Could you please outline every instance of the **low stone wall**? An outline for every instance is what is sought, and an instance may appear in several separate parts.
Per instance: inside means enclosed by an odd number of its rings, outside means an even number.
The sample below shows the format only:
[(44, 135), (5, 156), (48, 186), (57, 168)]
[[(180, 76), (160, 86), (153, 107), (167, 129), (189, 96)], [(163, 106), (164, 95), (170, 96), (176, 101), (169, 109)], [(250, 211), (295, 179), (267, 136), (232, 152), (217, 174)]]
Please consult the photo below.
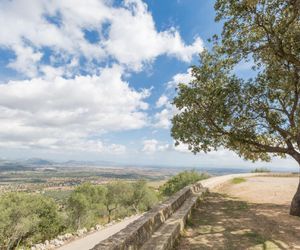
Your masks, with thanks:
[(92, 250), (133, 250), (140, 249), (142, 246), (162, 224), (175, 212), (180, 208), (185, 201), (195, 193), (198, 193), (203, 188), (200, 182), (194, 185), (186, 187), (179, 191), (164, 202), (156, 206), (140, 218), (129, 225), (124, 229), (112, 236), (96, 245)]

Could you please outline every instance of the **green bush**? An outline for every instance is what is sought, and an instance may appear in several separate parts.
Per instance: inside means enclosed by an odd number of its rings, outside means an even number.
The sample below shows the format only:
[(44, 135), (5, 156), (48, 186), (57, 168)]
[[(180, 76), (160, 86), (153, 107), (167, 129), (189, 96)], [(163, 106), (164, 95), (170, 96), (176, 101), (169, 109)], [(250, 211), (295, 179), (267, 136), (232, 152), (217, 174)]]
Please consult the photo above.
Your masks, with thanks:
[(53, 199), (47, 198), (41, 195), (12, 192), (1, 196), (0, 203), (0, 245), (7, 249), (15, 249), (19, 244), (26, 245), (31, 243), (29, 242), (39, 242), (54, 237), (64, 229), (62, 221), (59, 215), (57, 206)]
[(204, 173), (199, 173), (194, 170), (190, 170), (192, 171), (184, 171), (174, 176), (167, 181), (164, 185), (159, 188), (160, 192), (165, 196), (169, 196), (175, 193), (186, 186), (194, 183), (201, 180), (209, 178), (209, 175)]

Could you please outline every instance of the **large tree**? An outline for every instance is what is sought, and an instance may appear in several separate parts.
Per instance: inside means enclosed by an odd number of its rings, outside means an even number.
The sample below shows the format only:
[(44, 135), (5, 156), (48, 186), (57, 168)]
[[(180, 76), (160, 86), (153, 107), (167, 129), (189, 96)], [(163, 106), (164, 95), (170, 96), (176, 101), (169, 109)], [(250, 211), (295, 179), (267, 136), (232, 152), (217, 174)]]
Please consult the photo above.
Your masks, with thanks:
[[(180, 84), (174, 103), (180, 111), (173, 119), (172, 135), (178, 143), (184, 143), (189, 145), (190, 150), (194, 152), (215, 150), (221, 147), (234, 151), (240, 156), (253, 161), (260, 160), (269, 161), (273, 155), (283, 157), (289, 155), (300, 164), (300, 19), (300, 0), (217, 0), (215, 4), (216, 15), (216, 21), (223, 21), (223, 30), (220, 38), (213, 36), (211, 49), (200, 54), (200, 65), (192, 67), (192, 74), (194, 78), (188, 85)], [(251, 79), (240, 78), (235, 73), (238, 67), (244, 63), (252, 64), (253, 75)], [(290, 214), (300, 216), (300, 184), (291, 204)]]

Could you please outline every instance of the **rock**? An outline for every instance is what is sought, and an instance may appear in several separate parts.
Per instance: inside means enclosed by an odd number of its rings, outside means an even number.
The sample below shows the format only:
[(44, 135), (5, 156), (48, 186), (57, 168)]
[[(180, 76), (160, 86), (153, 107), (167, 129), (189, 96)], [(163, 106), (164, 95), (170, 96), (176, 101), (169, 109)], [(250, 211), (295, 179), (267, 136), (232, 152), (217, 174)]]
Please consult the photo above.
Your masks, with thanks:
[(46, 240), (44, 244), (47, 246), (50, 244), (49, 240)]
[(48, 249), (54, 249), (55, 247), (55, 245), (49, 244), (47, 248)]
[(70, 233), (66, 233), (64, 236), (64, 237), (66, 240), (72, 238), (74, 236)]
[(55, 246), (56, 247), (63, 245), (63, 241), (62, 241), (58, 239), (53, 239), (55, 240), (51, 240), (50, 243), (50, 244)]
[(85, 228), (77, 230), (76, 234), (77, 232), (77, 236), (81, 236), (87, 232), (87, 230), (88, 229)]
[(101, 225), (98, 224), (95, 226), (96, 230), (99, 230), (103, 228)]
[(89, 231), (92, 232), (96, 231), (95, 230), (94, 226), (93, 228), (92, 226)]
[(37, 250), (46, 250), (46, 245), (42, 243), (40, 243), (35, 245), (34, 244), (34, 248)]
[(65, 238), (64, 235), (59, 235), (58, 234), (57, 239), (62, 241), (66, 239)]

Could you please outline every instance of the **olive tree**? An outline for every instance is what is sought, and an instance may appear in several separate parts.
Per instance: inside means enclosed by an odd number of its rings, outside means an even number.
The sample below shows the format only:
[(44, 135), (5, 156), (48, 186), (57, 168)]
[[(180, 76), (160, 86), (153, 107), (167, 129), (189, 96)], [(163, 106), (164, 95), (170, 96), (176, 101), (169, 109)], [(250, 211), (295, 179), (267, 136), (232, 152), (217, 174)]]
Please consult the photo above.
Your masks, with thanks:
[(96, 222), (100, 217), (104, 215), (105, 208), (104, 204), (106, 191), (105, 187), (98, 185), (94, 185), (90, 183), (84, 183), (76, 188), (71, 194), (68, 200), (67, 205), (70, 220), (72, 227), (77, 229), (84, 226), (90, 226)]
[[(215, 4), (216, 16), (216, 21), (222, 21), (223, 29), (220, 39), (216, 34), (212, 40), (212, 49), (203, 51), (200, 55), (200, 65), (192, 67), (192, 75), (194, 79), (188, 84), (180, 84), (174, 103), (180, 112), (173, 119), (172, 135), (178, 143), (188, 144), (191, 151), (195, 153), (202, 151), (216, 150), (221, 147), (234, 151), (240, 156), (253, 161), (260, 160), (269, 161), (272, 156), (284, 157), (288, 155), (294, 158), (300, 165), (300, 17), (300, 0), (217, 0)], [(245, 62), (251, 62), (254, 77), (248, 79), (238, 77), (236, 73), (236, 67)], [(291, 204), (290, 214), (300, 216), (300, 184)]]
[(55, 236), (63, 230), (63, 227), (60, 216), (58, 212), (58, 208), (53, 199), (46, 198), (41, 195), (12, 192), (0, 196), (0, 249), (15, 249), (21, 245), (28, 245), (32, 242), (39, 242)]

